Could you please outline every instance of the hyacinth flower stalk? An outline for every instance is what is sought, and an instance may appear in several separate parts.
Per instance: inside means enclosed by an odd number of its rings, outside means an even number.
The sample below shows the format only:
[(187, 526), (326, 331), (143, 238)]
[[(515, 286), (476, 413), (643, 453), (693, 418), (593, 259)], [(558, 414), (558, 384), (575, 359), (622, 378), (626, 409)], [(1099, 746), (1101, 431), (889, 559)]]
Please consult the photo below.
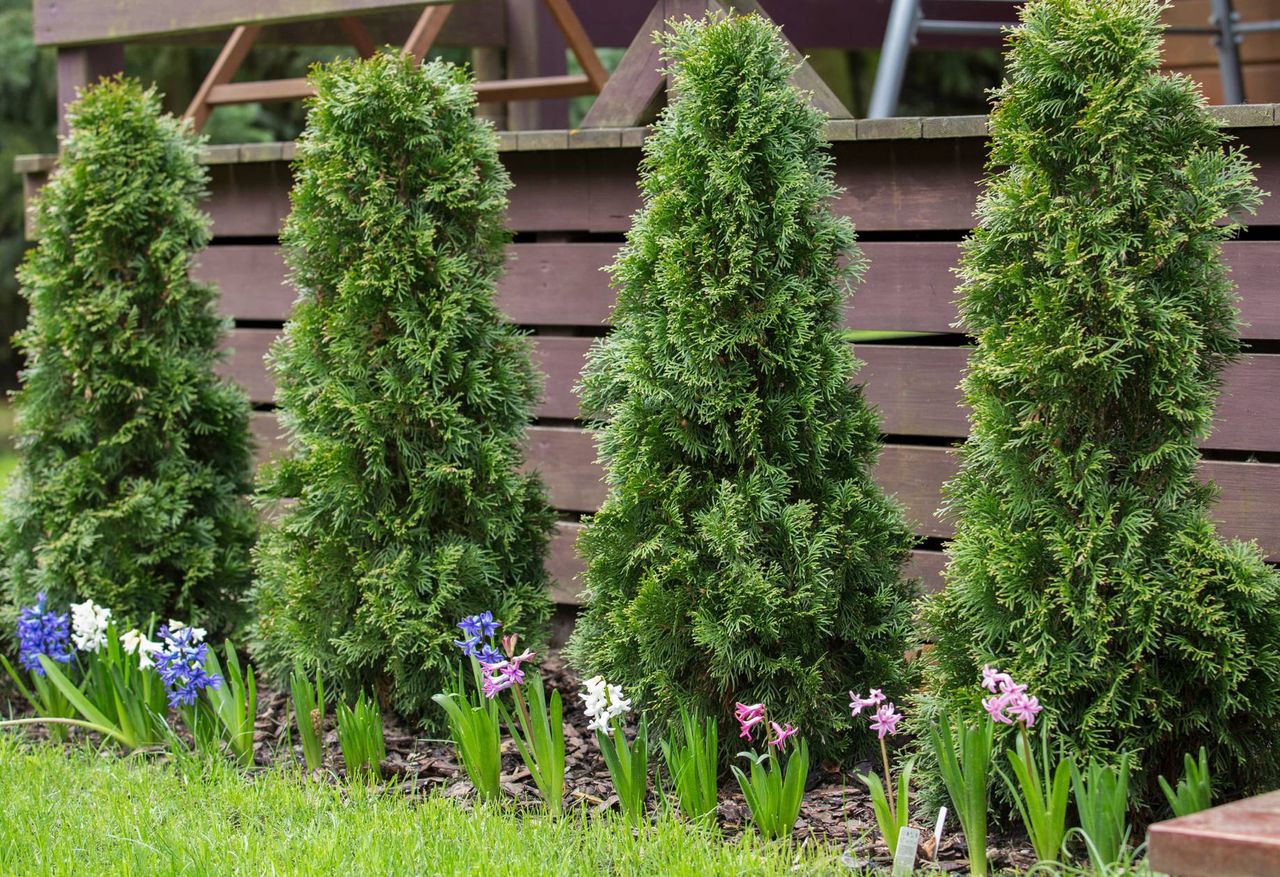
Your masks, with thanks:
[(1184, 754), (1184, 773), (1174, 789), (1163, 776), (1158, 777), (1158, 782), (1176, 818), (1205, 810), (1212, 806), (1212, 790), (1207, 751), (1203, 745), (1199, 750), (1198, 759), (1193, 759), (1190, 754)]
[(73, 641), (77, 649), (76, 662), (81, 670), (80, 689), (86, 698), (110, 724), (118, 727), (140, 746), (157, 745), (165, 739), (167, 706), (163, 683), (155, 671), (152, 656), (157, 645), (136, 629), (121, 634), (112, 619), (110, 610), (88, 602), (72, 605)]
[(1067, 830), (1070, 759), (1061, 754), (1056, 765), (1051, 764), (1047, 729), (1042, 728), (1040, 739), (1040, 759), (1035, 757), (1029, 733), (1042, 709), (1037, 698), (1027, 694), (1027, 686), (1017, 682), (1008, 674), (988, 665), (983, 667), (981, 685), (991, 696), (984, 698), (982, 704), (989, 717), (988, 728), (993, 731), (997, 725), (1016, 726), (1015, 750), (1005, 752), (1017, 784), (1001, 770), (1000, 775), (1010, 791), (1038, 859), (1043, 862), (1061, 861)]
[(290, 689), (294, 712), (305, 763), (308, 771), (315, 771), (323, 766), (324, 749), (322, 744), (324, 723), (326, 712), (325, 690), (322, 676), (317, 673), (313, 684), (301, 666), (295, 666), (290, 678)]
[(708, 823), (714, 818), (718, 802), (718, 726), (711, 716), (703, 719), (681, 707), (678, 737), (675, 731), (662, 739), (661, 746), (667, 770), (673, 783), (681, 811), (689, 821), (696, 823)]
[[(485, 696), (492, 700), (504, 691), (510, 691), (515, 707), (515, 722), (505, 706), (501, 706), (511, 736), (545, 803), (552, 812), (559, 813), (563, 804), (565, 769), (565, 753), (562, 700), (559, 692), (554, 690), (548, 699), (541, 676), (534, 672), (527, 681), (523, 665), (537, 656), (530, 650), (515, 655), (516, 637), (510, 634), (502, 639), (506, 657), (496, 661), (481, 661), (484, 678), (482, 689)], [(524, 695), (527, 686), (530, 696)]]
[(930, 729), (929, 738), (945, 788), (960, 822), (968, 850), (971, 874), (975, 877), (985, 877), (987, 870), (987, 827), (991, 762), (995, 725), (989, 721), (976, 728), (958, 719), (954, 724), (944, 719), (939, 725)]
[(909, 790), (915, 759), (907, 759), (899, 773), (895, 797), (894, 786), (885, 738), (897, 734), (897, 726), (902, 716), (879, 689), (871, 689), (867, 698), (850, 691), (850, 711), (855, 719), (867, 708), (870, 728), (877, 732), (884, 774), (884, 782), (873, 771), (858, 777), (868, 788), (881, 837), (891, 855), (896, 855), (899, 832), (909, 823)]
[(71, 659), (68, 618), (65, 613), (59, 614), (48, 609), (46, 595), (42, 593), (36, 595), (36, 604), (20, 609), (17, 631), (19, 646), (19, 670), (1, 653), (0, 660), (15, 686), (28, 702), (38, 718), (15, 721), (28, 724), (48, 720), (60, 720), (46, 722), (53, 737), (59, 740), (66, 738), (66, 726), (61, 720), (74, 719), (76, 710), (59, 688), (51, 682), (39, 660), (39, 655), (44, 655), (59, 663), (69, 663)]
[(381, 762), (386, 758), (385, 741), (381, 713), (375, 701), (368, 699), (362, 691), (354, 705), (339, 704), (336, 715), (337, 735), (348, 778), (362, 776), (371, 780), (379, 780), (381, 775)]
[(594, 731), (596, 740), (606, 764), (624, 816), (631, 825), (638, 826), (643, 822), (648, 791), (648, 720), (641, 719), (634, 741), (628, 744), (623, 728), (625, 717), (631, 710), (631, 702), (625, 698), (619, 686), (607, 683), (603, 677), (597, 676), (585, 681), (586, 691), (578, 696), (584, 701), (585, 714), (591, 719), (587, 727)]
[(738, 753), (739, 757), (747, 758), (751, 763), (749, 777), (735, 765), (731, 767), (746, 800), (756, 827), (765, 839), (781, 839), (790, 835), (798, 818), (809, 769), (809, 752), (807, 742), (798, 739), (791, 746), (791, 751), (784, 764), (782, 754), (789, 739), (797, 735), (798, 729), (789, 723), (782, 725), (769, 719), (766, 707), (762, 704), (749, 705), (738, 703), (735, 708), (735, 717), (740, 727), (740, 737), (754, 742), (756, 730), (762, 730), (766, 749), (762, 754), (749, 750)]
[(208, 655), (208, 665), (214, 676), (224, 678), (225, 684), (205, 687), (204, 692), (225, 743), (240, 764), (247, 767), (253, 764), (257, 700), (256, 684), (252, 666), (242, 668), (233, 644), (229, 640), (224, 644), (226, 659), (225, 674), (214, 652)]
[(1080, 826), (1076, 830), (1081, 836), (1094, 869), (1101, 873), (1110, 873), (1115, 865), (1125, 860), (1128, 852), (1129, 829), (1127, 823), (1131, 758), (1126, 752), (1115, 767), (1092, 758), (1082, 772), (1073, 761), (1070, 766), (1074, 795)]
[(479, 797), (485, 800), (497, 800), (501, 794), (501, 725), (497, 700), (485, 695), (482, 661), (492, 664), (502, 661), (502, 653), (496, 649), (494, 639), (501, 625), (494, 620), (491, 611), (465, 618), (457, 625), (464, 633), (463, 639), (454, 642), (469, 664), (474, 685), (469, 688), (466, 682), (467, 671), (460, 665), (453, 690), (436, 694), (433, 699), (446, 713), (449, 731), (457, 756)]

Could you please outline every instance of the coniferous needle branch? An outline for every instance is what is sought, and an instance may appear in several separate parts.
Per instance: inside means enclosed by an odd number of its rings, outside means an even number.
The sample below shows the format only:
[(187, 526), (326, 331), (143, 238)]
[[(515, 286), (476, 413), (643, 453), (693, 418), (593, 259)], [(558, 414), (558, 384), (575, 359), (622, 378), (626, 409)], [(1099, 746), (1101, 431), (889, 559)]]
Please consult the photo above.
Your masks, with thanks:
[(258, 656), (283, 674), (297, 661), (350, 687), (375, 686), (385, 704), (408, 716), (438, 719), (429, 697), (446, 688), (456, 671), (456, 619), (488, 609), (535, 644), (551, 609), (543, 558), (553, 519), (538, 477), (520, 473), (523, 438), (540, 388), (526, 339), (500, 316), (493, 299), (509, 236), (503, 225), (509, 179), (498, 158), (492, 128), (474, 116), (475, 99), (469, 76), (457, 67), (386, 53), (365, 61), (342, 61), (314, 69), (315, 97), (301, 138), (290, 214), (282, 238), (300, 297), (284, 336), (271, 353), (282, 421), (291, 439), (291, 454), (263, 479), (265, 497), (294, 500), (259, 544)]
[(206, 196), (207, 174), (198, 161), (199, 144), (178, 119), (161, 112), (160, 97), (131, 79), (114, 78), (90, 87), (69, 109), (70, 132), (54, 173), (39, 196), (35, 225), (38, 241), (18, 275), (31, 309), (27, 327), (16, 339), (26, 358), (22, 389), (15, 397), (19, 457), (0, 527), (7, 599), (25, 604), (40, 590), (56, 605), (77, 597), (110, 606), (122, 623), (143, 625), (152, 617), (177, 617), (224, 634), (243, 619), (241, 600), (251, 581), (250, 551), (257, 524), (246, 497), (251, 487), (249, 405), (243, 391), (213, 373), (226, 323), (216, 312), (216, 289), (188, 277), (194, 257), (209, 241), (209, 220), (198, 204)]
[(836, 194), (822, 116), (788, 80), (795, 64), (772, 24), (755, 15), (673, 23), (662, 48), (672, 76), (674, 98), (645, 143), (641, 185), (644, 201), (611, 274), (618, 293), (613, 334), (591, 352), (581, 397), (599, 419), (601, 456), (608, 470), (609, 497), (581, 536), (588, 600), (570, 647), (577, 666), (623, 685), (660, 720), (686, 706), (728, 722), (735, 701), (768, 703), (772, 714), (800, 725), (809, 741), (826, 753), (850, 745), (846, 689), (902, 686), (912, 590), (900, 575), (912, 541), (898, 507), (875, 485), (870, 472), (880, 448), (879, 421), (852, 380), (858, 364), (841, 331), (841, 313), (850, 283), (863, 271), (852, 224), (830, 212)]
[(1032, 686), (1044, 702), (1056, 735), (1079, 752), (1106, 757), (1132, 752), (1140, 769), (1139, 793), (1151, 801), (1157, 773), (1175, 774), (1184, 754), (1207, 745), (1222, 790), (1254, 787), (1276, 776), (1280, 727), (1280, 581), (1253, 545), (1219, 539), (1209, 516), (1213, 490), (1197, 480), (1198, 442), (1209, 432), (1223, 367), (1238, 353), (1237, 314), (1220, 247), (1259, 200), (1248, 161), (1226, 141), (1190, 79), (1160, 72), (1161, 7), (1150, 0), (1033, 0), (1022, 11), (1023, 26), (1011, 35), (1007, 77), (991, 119), (992, 146), (979, 226), (963, 248), (961, 293), (963, 325), (977, 340), (963, 388), (972, 412), (972, 434), (962, 451), (962, 470), (947, 492), (957, 527), (944, 589), (925, 612), (936, 660), (927, 678), (928, 695), (943, 712), (979, 708), (966, 697), (988, 660)]

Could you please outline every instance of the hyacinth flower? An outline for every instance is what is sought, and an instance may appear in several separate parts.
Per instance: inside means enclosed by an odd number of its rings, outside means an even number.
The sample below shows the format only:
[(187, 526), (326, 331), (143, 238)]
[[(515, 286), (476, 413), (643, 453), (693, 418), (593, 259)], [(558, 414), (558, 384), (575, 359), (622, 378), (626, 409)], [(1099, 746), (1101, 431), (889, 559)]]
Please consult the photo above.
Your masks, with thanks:
[(154, 656), (155, 668), (167, 688), (169, 705), (174, 708), (192, 706), (205, 688), (218, 688), (222, 683), (222, 676), (207, 672), (208, 644), (198, 641), (196, 629), (184, 626), (175, 631), (166, 624), (158, 630), (163, 646)]
[[(40, 658), (67, 665), (71, 660), (69, 641), (68, 616), (48, 610), (46, 594), (38, 593), (35, 604), (20, 610), (17, 631), (19, 646), (19, 666), (29, 672), (28, 681), (24, 681), (21, 673), (0, 653), (0, 661), (13, 682), (40, 719), (15, 720), (22, 724), (53, 720), (71, 719), (75, 714), (75, 710), (60, 689), (51, 683)], [(60, 740), (65, 738), (66, 728), (60, 720), (49, 724), (51, 735)]]
[(76, 648), (82, 652), (93, 653), (98, 651), (107, 643), (107, 634), (112, 614), (109, 608), (97, 605), (91, 599), (80, 603), (72, 603), (70, 606), (72, 614), (72, 639)]
[(1001, 770), (1001, 776), (1012, 795), (1027, 833), (1039, 860), (1046, 862), (1061, 861), (1067, 833), (1067, 813), (1073, 764), (1070, 758), (1060, 755), (1056, 767), (1051, 761), (1047, 728), (1041, 731), (1039, 759), (1033, 757), (1034, 749), (1028, 735), (1042, 709), (1037, 697), (1027, 694), (1027, 686), (1016, 681), (1008, 674), (988, 665), (982, 668), (981, 687), (991, 695), (983, 699), (982, 704), (990, 719), (989, 730), (999, 726), (1017, 726), (1016, 750), (1005, 752), (1016, 782)]
[(914, 767), (914, 759), (908, 759), (899, 774), (895, 797), (888, 791), (894, 788), (885, 738), (896, 734), (902, 715), (879, 689), (872, 689), (867, 699), (850, 691), (850, 710), (853, 717), (859, 717), (864, 709), (874, 708), (868, 716), (870, 730), (876, 731), (881, 752), (884, 782), (872, 771), (859, 777), (867, 786), (872, 798), (873, 808), (882, 839), (891, 855), (895, 855), (899, 833), (909, 822), (909, 786)]
[(584, 682), (585, 692), (578, 695), (584, 701), (584, 710), (590, 721), (588, 727), (595, 731), (595, 738), (603, 756), (625, 817), (632, 825), (639, 825), (643, 819), (648, 789), (648, 728), (646, 720), (641, 720), (633, 744), (628, 744), (623, 728), (623, 721), (632, 708), (631, 701), (624, 697), (621, 687), (607, 682), (602, 676), (596, 676)]
[[(498, 661), (481, 665), (485, 675), (482, 687), (484, 696), (492, 702), (502, 691), (510, 691), (515, 707), (515, 722), (505, 706), (501, 706), (511, 736), (524, 763), (549, 809), (559, 813), (563, 803), (565, 768), (565, 753), (561, 694), (554, 689), (548, 699), (541, 677), (534, 673), (526, 686), (526, 674), (523, 665), (536, 657), (536, 653), (526, 650), (519, 655), (515, 654), (516, 636), (502, 638), (506, 657)], [(530, 696), (524, 696), (526, 687)]]
[[(463, 639), (454, 641), (470, 668), (472, 687), (466, 684), (467, 672), (465, 666), (460, 668), (453, 690), (435, 694), (432, 699), (445, 711), (452, 741), (459, 760), (479, 797), (485, 800), (497, 800), (501, 794), (501, 725), (498, 704), (493, 698), (498, 692), (484, 668), (489, 665), (495, 667), (505, 661), (503, 653), (496, 648), (494, 638), (501, 626), (490, 611), (463, 618), (456, 626), (463, 632)], [(517, 663), (517, 676), (524, 679)]]
[(789, 836), (798, 818), (809, 768), (809, 754), (806, 741), (798, 740), (791, 744), (791, 750), (784, 765), (782, 755), (789, 739), (797, 735), (798, 729), (789, 723), (783, 724), (770, 720), (765, 705), (736, 703), (734, 715), (740, 726), (740, 737), (754, 742), (757, 729), (761, 731), (765, 749), (763, 753), (744, 751), (737, 755), (751, 761), (749, 777), (735, 765), (731, 767), (746, 800), (756, 827), (765, 838), (774, 839)]
[(45, 670), (39, 659), (42, 655), (53, 661), (66, 664), (71, 662), (68, 617), (66, 613), (58, 614), (47, 609), (47, 596), (43, 593), (38, 593), (35, 606), (23, 608), (20, 612), (18, 625), (19, 653), (19, 664), (38, 676), (45, 676)]

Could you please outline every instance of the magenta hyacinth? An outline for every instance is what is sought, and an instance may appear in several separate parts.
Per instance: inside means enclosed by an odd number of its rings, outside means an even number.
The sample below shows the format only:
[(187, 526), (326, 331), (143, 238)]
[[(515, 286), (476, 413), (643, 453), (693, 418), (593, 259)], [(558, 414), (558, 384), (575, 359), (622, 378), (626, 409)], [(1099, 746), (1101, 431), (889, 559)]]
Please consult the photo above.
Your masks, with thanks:
[(856, 693), (850, 690), (849, 694), (851, 699), (849, 704), (852, 716), (856, 718), (860, 715), (862, 710), (869, 707), (877, 707), (884, 702), (886, 698), (880, 689), (873, 688), (865, 699)]

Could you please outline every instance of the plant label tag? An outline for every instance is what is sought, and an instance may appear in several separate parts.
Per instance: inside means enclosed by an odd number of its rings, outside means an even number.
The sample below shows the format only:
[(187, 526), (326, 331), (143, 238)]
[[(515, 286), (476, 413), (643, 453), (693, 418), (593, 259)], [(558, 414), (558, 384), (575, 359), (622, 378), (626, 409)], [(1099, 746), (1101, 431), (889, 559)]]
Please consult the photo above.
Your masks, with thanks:
[(914, 871), (914, 866), (920, 841), (920, 829), (905, 826), (899, 830), (897, 845), (892, 868), (891, 877), (911, 877)]

